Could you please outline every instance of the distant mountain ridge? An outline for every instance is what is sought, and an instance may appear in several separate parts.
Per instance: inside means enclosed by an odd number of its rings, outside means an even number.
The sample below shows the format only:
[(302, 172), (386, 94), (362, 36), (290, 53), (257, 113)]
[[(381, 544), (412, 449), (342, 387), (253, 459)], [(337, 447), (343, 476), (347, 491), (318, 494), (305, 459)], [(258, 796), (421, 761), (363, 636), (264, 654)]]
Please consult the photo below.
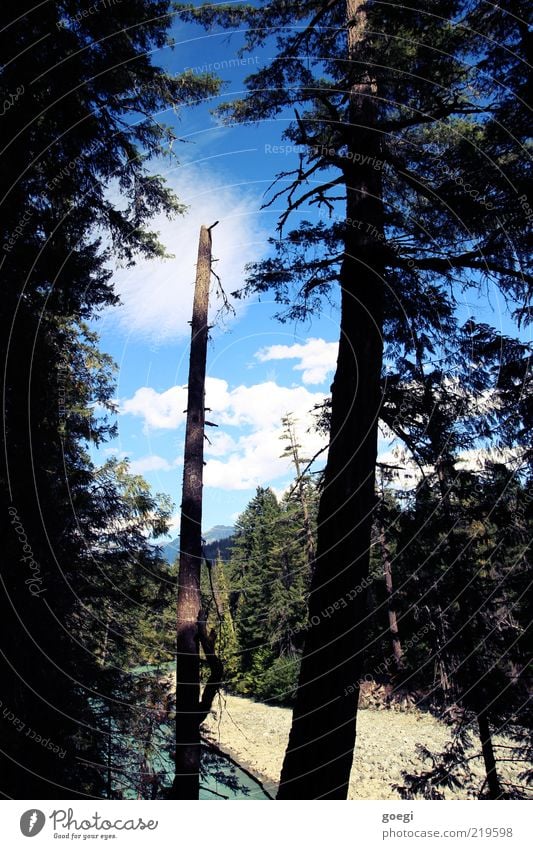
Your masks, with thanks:
[(235, 529), (233, 526), (216, 525), (205, 533), (202, 535), (206, 543), (211, 543), (220, 540), (226, 539), (234, 535)]
[[(219, 541), (224, 541), (233, 536), (235, 530), (233, 526), (216, 525), (203, 534), (203, 539), (206, 545), (206, 556), (211, 557), (216, 556), (216, 548), (212, 545)], [(180, 537), (178, 536), (170, 542), (162, 546), (162, 553), (164, 558), (170, 563), (174, 563), (179, 554), (180, 546)], [(228, 549), (227, 542), (222, 548)]]

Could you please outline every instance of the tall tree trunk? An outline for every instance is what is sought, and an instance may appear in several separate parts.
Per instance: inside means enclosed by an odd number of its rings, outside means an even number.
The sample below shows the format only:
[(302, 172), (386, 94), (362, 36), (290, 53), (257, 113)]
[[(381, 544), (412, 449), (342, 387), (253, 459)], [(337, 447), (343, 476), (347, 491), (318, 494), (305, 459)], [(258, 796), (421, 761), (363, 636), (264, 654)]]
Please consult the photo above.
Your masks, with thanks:
[[(290, 737), (281, 775), (278, 799), (346, 799), (355, 743), (356, 715), (365, 636), (363, 624), (366, 605), (365, 579), (368, 575), (371, 528), (376, 501), (374, 488), (377, 451), (377, 429), (381, 398), (383, 283), (383, 227), (381, 173), (368, 165), (360, 165), (347, 157), (345, 168), (347, 191), (347, 215), (344, 258), (341, 269), (341, 330), (337, 365), (332, 391), (330, 445), (318, 518), (317, 555), (311, 588), (309, 613), (312, 626), (307, 634)], [(351, 151), (362, 153), (361, 162), (381, 154), (380, 139), (375, 128), (375, 84), (369, 76), (351, 87), (350, 123), (352, 128)], [(355, 60), (365, 24), (362, 0), (347, 0), (348, 55)], [(362, 66), (354, 61), (354, 74)]]
[(205, 416), (205, 379), (208, 333), (208, 305), (211, 264), (211, 233), (206, 227), (201, 226), (192, 322), (184, 460), (183, 486), (181, 510), (177, 613), (176, 739), (176, 770), (170, 798), (179, 799), (199, 799), (200, 741), (200, 677), (198, 621), (201, 609), (200, 580), (202, 556), (201, 524), (202, 520), (202, 498)]
[(486, 714), (480, 712), (477, 717), (481, 744), (486, 773), (490, 799), (501, 799), (503, 793), (498, 776), (497, 769), (489, 723)]

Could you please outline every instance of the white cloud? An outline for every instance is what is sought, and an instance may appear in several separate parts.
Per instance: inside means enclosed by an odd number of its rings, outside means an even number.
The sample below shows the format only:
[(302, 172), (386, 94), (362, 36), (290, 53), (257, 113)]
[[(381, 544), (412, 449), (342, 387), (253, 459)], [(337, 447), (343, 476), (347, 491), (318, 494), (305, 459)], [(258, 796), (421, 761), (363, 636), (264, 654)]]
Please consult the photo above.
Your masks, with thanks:
[[(107, 321), (118, 321), (125, 331), (161, 343), (189, 336), (190, 331), (189, 322), (191, 313), (200, 224), (210, 226), (219, 218), (219, 223), (213, 231), (213, 257), (219, 261), (213, 264), (227, 293), (241, 287), (245, 263), (259, 259), (264, 249), (266, 238), (258, 223), (257, 202), (241, 187), (227, 184), (214, 173), (198, 166), (184, 167), (170, 171), (166, 176), (169, 185), (189, 208), (186, 214), (169, 220), (164, 216), (156, 216), (148, 227), (160, 234), (160, 239), (174, 259), (145, 261), (141, 260), (132, 268), (115, 270), (114, 283), (122, 304), (106, 316)], [(220, 302), (212, 296), (211, 304), (213, 316), (219, 307)], [(244, 309), (241, 301), (235, 304), (237, 311)]]
[[(433, 465), (427, 464), (420, 468), (407, 448), (396, 439), (395, 444), (387, 451), (378, 451), (378, 462), (390, 466), (389, 472), (393, 485), (396, 489), (410, 491), (422, 480), (422, 475), (431, 478), (435, 476), (435, 469)], [(479, 447), (463, 451), (456, 457), (454, 465), (456, 472), (464, 471), (477, 472), (484, 470), (488, 462), (502, 462), (511, 467), (520, 468), (522, 464), (522, 451), (520, 450)]]
[(145, 428), (168, 429), (176, 429), (185, 419), (184, 411), (187, 403), (187, 386), (174, 386), (160, 394), (150, 387), (142, 387), (136, 391), (133, 397), (122, 402), (120, 406), (121, 413), (131, 414), (144, 418)]
[[(282, 436), (282, 427), (275, 428), (261, 428), (250, 434), (242, 436), (237, 440), (236, 450), (223, 459), (209, 459), (205, 468), (204, 479), (205, 486), (233, 490), (243, 490), (267, 485), (282, 478), (291, 478), (295, 475), (290, 459), (281, 457), (285, 446)], [(309, 459), (323, 446), (323, 439), (315, 433), (307, 433), (306, 429), (310, 422), (300, 420), (297, 431), (302, 457)], [(284, 484), (278, 491), (282, 492), (287, 488)]]
[(240, 443), (238, 452), (233, 453), (224, 461), (214, 459), (207, 462), (204, 475), (204, 486), (209, 487), (236, 490), (250, 489), (260, 485), (264, 485), (286, 473), (286, 462), (279, 459), (275, 452), (275, 433), (269, 443), (264, 440), (265, 433), (253, 435), (259, 439), (254, 440), (255, 444)]
[(378, 450), (378, 463), (389, 466), (388, 473), (394, 488), (401, 490), (410, 490), (414, 488), (421, 478), (421, 472), (411, 455), (402, 444), (396, 442), (391, 449), (386, 451)]
[[(211, 445), (206, 443), (205, 486), (231, 490), (248, 489), (294, 475), (289, 459), (280, 457), (285, 447), (282, 435), (281, 419), (290, 412), (293, 416), (303, 458), (310, 458), (323, 447), (324, 439), (312, 429), (314, 419), (310, 412), (315, 405), (323, 401), (323, 393), (313, 393), (303, 386), (288, 388), (269, 381), (249, 386), (240, 385), (231, 390), (226, 380), (208, 377), (206, 381), (206, 405), (210, 408), (209, 419), (218, 425), (217, 429), (207, 429)], [(185, 422), (186, 388), (175, 386), (160, 393), (149, 387), (141, 387), (131, 399), (124, 400), (120, 412), (142, 417), (145, 429), (176, 429)], [(144, 462), (165, 462), (155, 454)]]
[(266, 484), (293, 473), (289, 459), (280, 457), (285, 447), (282, 435), (281, 419), (289, 413), (293, 415), (303, 457), (312, 457), (322, 446), (324, 439), (312, 429), (314, 420), (310, 412), (315, 405), (323, 401), (323, 393), (312, 393), (304, 387), (287, 388), (270, 381), (250, 386), (239, 386), (230, 391), (226, 382), (209, 379), (206, 396), (213, 411), (210, 415), (223, 427), (234, 427), (248, 431), (227, 444), (227, 453), (208, 460), (205, 471), (205, 486), (227, 489), (247, 489)]
[(251, 425), (252, 427), (264, 429), (278, 425), (283, 417), (289, 413), (297, 417), (307, 418), (309, 410), (316, 404), (321, 402), (324, 397), (322, 393), (312, 393), (303, 386), (283, 387), (271, 380), (249, 386), (241, 385), (229, 391), (227, 381), (214, 378), (206, 378), (206, 394), (207, 404), (213, 412), (209, 416), (214, 416), (216, 421), (222, 425), (237, 426)]
[(293, 479), (291, 479), (290, 483), (286, 483), (279, 486), (270, 486), (275, 495), (278, 501), (281, 501), (285, 495), (291, 491), (293, 484)]
[(305, 384), (318, 384), (323, 383), (330, 372), (335, 368), (338, 350), (338, 342), (327, 342), (321, 338), (309, 338), (304, 344), (296, 343), (292, 345), (272, 345), (257, 352), (255, 356), (262, 362), (276, 360), (299, 359), (298, 363), (294, 366), (294, 370), (303, 372), (302, 379)]
[(513, 448), (505, 447), (501, 448), (495, 447), (484, 447), (482, 448), (465, 450), (459, 456), (456, 463), (456, 468), (467, 470), (473, 472), (483, 470), (487, 463), (503, 463), (511, 467), (519, 468), (523, 462), (523, 456), (526, 449), (521, 447)]
[(171, 464), (164, 458), (155, 454), (151, 454), (136, 460), (132, 460), (129, 464), (129, 469), (132, 474), (138, 474), (142, 475), (148, 472), (155, 471), (166, 471), (171, 469), (176, 465), (175, 463)]
[[(241, 385), (231, 390), (227, 381), (219, 378), (206, 377), (206, 405), (210, 410), (208, 416), (215, 424), (238, 427), (248, 425), (258, 428), (272, 427), (279, 424), (283, 416), (291, 412), (294, 416), (307, 418), (310, 409), (323, 400), (323, 393), (312, 393), (302, 386), (288, 388), (269, 381), (249, 386)], [(136, 391), (132, 398), (124, 400), (120, 406), (121, 413), (130, 414), (142, 417), (146, 428), (165, 429), (176, 429), (185, 422), (185, 411), (187, 403), (187, 386), (174, 386), (163, 392), (159, 393), (151, 387), (142, 387)]]
[(179, 535), (180, 530), (181, 518), (181, 511), (178, 511), (171, 516), (168, 523), (168, 529), (167, 533), (164, 538), (169, 537), (172, 539)]
[(215, 457), (226, 456), (237, 449), (237, 444), (233, 438), (226, 432), (218, 430), (214, 432), (210, 430), (206, 433), (210, 442), (206, 442), (205, 451), (206, 456)]

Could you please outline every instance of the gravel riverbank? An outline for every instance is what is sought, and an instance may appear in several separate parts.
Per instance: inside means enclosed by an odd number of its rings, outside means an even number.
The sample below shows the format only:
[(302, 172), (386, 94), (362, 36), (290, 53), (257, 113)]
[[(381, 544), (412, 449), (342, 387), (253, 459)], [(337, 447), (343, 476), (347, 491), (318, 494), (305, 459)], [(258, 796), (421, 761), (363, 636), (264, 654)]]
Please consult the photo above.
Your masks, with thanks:
[[(366, 709), (358, 712), (358, 728), (356, 752), (350, 779), (349, 799), (400, 799), (391, 785), (402, 782), (401, 770), (415, 771), (423, 766), (427, 769), (430, 763), (422, 761), (416, 750), (416, 743), (423, 744), (433, 751), (441, 751), (449, 738), (449, 729), (441, 722), (429, 714), (415, 709), (407, 711)], [(214, 710), (203, 726), (205, 735), (216, 745), (260, 778), (269, 792), (275, 793), (290, 729), (291, 709), (271, 706), (236, 696), (222, 695), (214, 702)], [(475, 778), (468, 788), (446, 792), (446, 797), (452, 799), (474, 798), (485, 774), (480, 754), (468, 764)], [(506, 764), (504, 777), (508, 780), (524, 768), (524, 764)]]

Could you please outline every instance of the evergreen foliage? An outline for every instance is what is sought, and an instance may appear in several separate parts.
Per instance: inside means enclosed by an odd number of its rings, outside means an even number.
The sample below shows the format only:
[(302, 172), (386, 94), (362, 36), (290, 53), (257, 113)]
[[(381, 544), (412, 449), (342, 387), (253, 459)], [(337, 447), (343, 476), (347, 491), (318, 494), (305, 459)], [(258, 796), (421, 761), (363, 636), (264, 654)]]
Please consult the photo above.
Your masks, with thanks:
[(227, 568), (231, 587), (229, 603), (238, 641), (238, 664), (234, 679), (229, 681), (230, 686), (237, 692), (269, 701), (290, 703), (294, 697), (306, 619), (306, 604), (311, 570), (306, 559), (306, 536), (301, 506), (297, 499), (285, 497), (280, 503), (271, 489), (259, 487), (256, 494), (238, 520)]
[[(362, 0), (290, 3), (270, 0), (258, 4), (182, 5), (182, 16), (211, 30), (242, 31), (243, 54), (275, 45), (267, 62), (246, 80), (246, 92), (220, 106), (219, 113), (230, 123), (283, 120), (285, 140), (300, 151), (296, 168), (280, 174), (268, 202), (285, 202), (269, 257), (251, 265), (242, 294), (272, 292), (284, 320), (302, 319), (320, 310), (327, 298), (341, 305), (339, 353), (331, 400), (331, 439), (319, 511), (316, 560), (310, 595), (309, 619), (333, 605), (333, 615), (309, 631), (303, 655), (295, 712), (278, 798), (345, 798), (355, 739), (356, 689), (348, 689), (361, 674), (361, 652), (352, 648), (364, 642), (365, 608), (357, 589), (368, 576), (373, 519), (377, 508), (374, 487), (379, 417), (384, 399), (383, 367), (402, 375), (425, 368), (442, 384), (435, 362), (442, 353), (461, 346), (456, 309), (458, 297), (495, 285), (517, 322), (529, 320), (532, 279), (528, 266), (532, 242), (525, 200), (531, 195), (530, 129), (527, 102), (529, 29), (526, 3), (516, 0), (491, 9), (476, 0), (446, 0), (438, 5), (426, 1), (411, 7)], [(428, 415), (415, 421), (441, 477), (454, 456), (455, 445), (437, 458)], [(438, 408), (444, 419), (457, 415), (457, 404)], [(452, 376), (460, 386), (472, 369), (469, 365)], [(505, 70), (505, 85), (493, 72), (500, 64)], [(350, 598), (350, 605), (334, 607), (340, 598)]]
[(2, 4), (0, 95), (2, 103), (17, 91), (18, 95), (2, 117), (3, 145), (0, 174), (2, 221), (0, 227), (2, 295), (0, 322), (4, 440), (0, 472), (3, 551), (1, 616), (4, 633), (2, 664), (6, 717), (2, 719), (2, 792), (13, 798), (97, 797), (111, 790), (102, 765), (107, 763), (108, 722), (133, 709), (135, 698), (121, 669), (165, 654), (169, 646), (156, 635), (163, 609), (169, 602), (168, 569), (148, 543), (149, 533), (162, 533), (169, 506), (152, 496), (140, 480), (127, 474), (126, 466), (111, 462), (97, 470), (88, 451), (114, 433), (112, 362), (98, 350), (97, 340), (86, 324), (115, 303), (109, 260), (131, 264), (136, 256), (157, 257), (165, 252), (147, 223), (155, 213), (179, 214), (185, 210), (160, 178), (148, 172), (148, 159), (168, 150), (174, 134), (153, 118), (154, 114), (218, 89), (211, 77), (171, 76), (151, 61), (155, 51), (168, 45), (169, 1), (120, 3), (81, 17), (75, 0), (39, 4), (9, 0)]
[[(531, 535), (531, 350), (521, 340), (459, 313), (460, 299), (496, 286), (519, 329), (531, 319), (530, 226), (522, 200), (531, 196), (526, 3), (514, 0), (490, 8), (480, 0), (421, 2), (411, 8), (369, 0), (268, 2), (177, 7), (183, 19), (214, 29), (243, 29), (244, 53), (275, 44), (274, 56), (247, 79), (245, 93), (219, 107), (224, 120), (240, 123), (286, 119), (285, 140), (301, 149), (297, 169), (280, 175), (268, 202), (286, 200), (269, 256), (249, 267), (245, 286), (238, 294), (273, 292), (282, 320), (307, 318), (331, 301), (341, 308), (339, 360), (331, 397), (317, 413), (319, 429), (332, 437), (320, 490), (304, 472), (292, 417), (284, 419), (284, 454), (294, 462), (296, 483), (283, 499), (261, 486), (238, 520), (233, 542), (206, 549), (201, 591), (208, 627), (216, 633), (227, 689), (273, 703), (297, 706), (282, 780), (281, 796), (336, 798), (345, 795), (353, 751), (358, 679), (383, 681), (448, 721), (454, 738), (421, 775), (407, 774), (399, 792), (405, 797), (442, 798), (443, 789), (466, 781), (473, 744), (483, 752), (487, 776), (480, 798), (518, 798), (533, 778), (525, 766), (520, 784), (506, 784), (497, 767), (507, 754), (493, 740), (501, 732), (514, 741), (513, 758), (531, 759), (527, 635), (532, 616), (527, 548)], [(1, 467), (2, 597), (2, 794), (11, 798), (160, 798), (168, 781), (168, 723), (175, 708), (167, 672), (174, 655), (175, 570), (150, 541), (166, 530), (172, 506), (118, 459), (96, 467), (89, 452), (114, 435), (114, 363), (100, 349), (91, 322), (117, 302), (109, 263), (165, 256), (149, 221), (154, 214), (180, 215), (185, 207), (149, 169), (149, 160), (171, 150), (176, 136), (152, 116), (219, 92), (219, 82), (208, 75), (168, 75), (150, 58), (166, 46), (173, 5), (167, 0), (130, 0), (81, 17), (75, 0), (43, 4), (6, 0), (2, 7), (0, 90), (3, 112), (0, 334), (4, 428)], [(417, 470), (411, 487), (386, 482), (378, 499), (374, 483), (379, 422), (386, 436), (401, 442)], [(469, 452), (485, 462), (464, 462)]]

